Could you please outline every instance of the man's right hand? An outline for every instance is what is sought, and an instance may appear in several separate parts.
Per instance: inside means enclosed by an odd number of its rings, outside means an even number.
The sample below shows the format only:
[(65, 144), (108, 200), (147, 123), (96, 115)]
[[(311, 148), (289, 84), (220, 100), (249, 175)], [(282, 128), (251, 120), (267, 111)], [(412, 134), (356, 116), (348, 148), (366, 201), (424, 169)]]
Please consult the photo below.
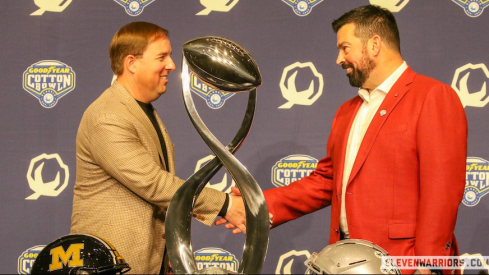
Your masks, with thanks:
[(246, 234), (246, 214), (243, 200), (240, 192), (238, 188), (232, 186), (232, 192), (230, 195), (231, 204), (231, 208), (226, 215), (222, 218), (215, 221), (215, 225), (220, 226), (218, 225), (226, 224), (225, 227), (229, 229), (233, 229), (233, 233), (236, 234), (242, 233)]
[[(231, 208), (225, 216), (225, 217), (215, 221), (215, 225), (219, 226), (220, 225), (225, 224), (225, 227), (229, 229), (233, 229), (233, 233), (236, 234), (242, 233), (246, 234), (246, 214), (242, 197), (240, 192), (238, 188), (232, 186), (232, 194), (230, 194), (230, 198), (232, 202)], [(272, 227), (273, 219), (273, 214), (269, 213), (270, 228)]]

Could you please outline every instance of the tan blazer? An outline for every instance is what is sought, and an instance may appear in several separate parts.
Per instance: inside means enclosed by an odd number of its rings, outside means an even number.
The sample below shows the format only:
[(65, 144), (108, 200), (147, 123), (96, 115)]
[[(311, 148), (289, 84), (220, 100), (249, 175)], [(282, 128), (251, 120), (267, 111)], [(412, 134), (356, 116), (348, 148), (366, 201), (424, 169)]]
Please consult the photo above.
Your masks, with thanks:
[[(170, 173), (164, 170), (165, 165), (160, 143), (156, 132), (150, 120), (136, 101), (116, 80), (96, 101), (91, 104), (84, 114), (79, 127), (76, 142), (77, 169), (74, 193), (71, 233), (83, 233), (96, 235), (110, 242), (125, 259), (132, 268), (131, 273), (142, 274), (159, 274), (165, 244), (164, 233), (164, 221), (166, 210), (173, 195), (184, 181), (175, 176), (174, 163), (174, 147), (164, 125), (155, 113), (166, 144), (170, 166)], [(199, 220), (210, 227), (225, 201), (225, 194), (212, 189), (206, 188), (199, 197), (195, 210)]]

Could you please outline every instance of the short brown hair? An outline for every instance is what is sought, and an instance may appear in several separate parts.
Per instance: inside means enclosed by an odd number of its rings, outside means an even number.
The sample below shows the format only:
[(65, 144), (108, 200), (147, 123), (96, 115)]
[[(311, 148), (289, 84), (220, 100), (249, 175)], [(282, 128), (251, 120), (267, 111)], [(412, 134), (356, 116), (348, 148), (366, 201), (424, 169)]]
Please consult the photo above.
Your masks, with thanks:
[(119, 75), (123, 73), (123, 66), (124, 58), (129, 55), (142, 55), (149, 44), (160, 38), (167, 38), (169, 34), (168, 30), (151, 23), (145, 22), (132, 22), (122, 27), (114, 36), (110, 44), (109, 53), (111, 63), (111, 67), (115, 75)]
[(379, 35), (391, 48), (400, 52), (400, 36), (395, 17), (389, 10), (375, 5), (366, 5), (354, 9), (344, 14), (338, 19), (333, 21), (332, 26), (335, 33), (337, 33), (340, 28), (346, 24), (353, 23), (355, 26), (355, 35), (361, 39), (362, 43), (366, 43), (366, 41), (375, 35)]

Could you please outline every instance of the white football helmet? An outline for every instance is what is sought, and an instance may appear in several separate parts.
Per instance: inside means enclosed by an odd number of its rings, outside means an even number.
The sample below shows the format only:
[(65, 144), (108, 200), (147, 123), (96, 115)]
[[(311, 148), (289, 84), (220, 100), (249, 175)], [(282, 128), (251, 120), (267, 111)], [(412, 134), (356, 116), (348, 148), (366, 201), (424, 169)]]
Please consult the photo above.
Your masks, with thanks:
[[(313, 253), (305, 263), (308, 269), (305, 274), (401, 274), (399, 269), (390, 258), (388, 253), (379, 246), (365, 240), (353, 239), (349, 239), (340, 241), (326, 247), (319, 253)], [(383, 257), (386, 257), (383, 262)]]

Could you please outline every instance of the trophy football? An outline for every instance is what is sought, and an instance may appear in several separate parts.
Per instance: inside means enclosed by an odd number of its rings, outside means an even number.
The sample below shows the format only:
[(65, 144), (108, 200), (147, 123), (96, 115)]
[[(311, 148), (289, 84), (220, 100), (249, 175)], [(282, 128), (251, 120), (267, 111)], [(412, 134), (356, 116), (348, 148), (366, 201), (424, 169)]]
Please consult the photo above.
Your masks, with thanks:
[[(166, 229), (167, 251), (174, 274), (236, 274), (231, 271), (217, 267), (213, 267), (199, 270), (195, 262), (191, 244), (191, 222), (194, 205), (200, 193), (208, 182), (219, 170), (223, 165), (233, 178), (241, 192), (244, 201), (246, 213), (246, 238), (241, 262), (238, 270), (238, 274), (257, 274), (261, 272), (268, 247), (269, 223), (269, 215), (267, 206), (260, 187), (249, 172), (233, 155), (240, 147), (248, 134), (251, 127), (254, 115), (257, 88), (261, 83), (261, 75), (255, 62), (248, 52), (234, 42), (220, 37), (208, 36), (188, 41), (183, 46), (182, 77), (182, 86), (184, 102), (188, 114), (194, 126), (207, 145), (216, 156), (193, 175), (177, 190), (170, 203), (166, 218)], [(243, 92), (249, 92), (248, 104), (243, 121), (236, 135), (226, 147), (211, 133), (198, 114), (191, 95), (190, 84), (191, 73), (206, 84), (221, 91), (234, 93)]]

